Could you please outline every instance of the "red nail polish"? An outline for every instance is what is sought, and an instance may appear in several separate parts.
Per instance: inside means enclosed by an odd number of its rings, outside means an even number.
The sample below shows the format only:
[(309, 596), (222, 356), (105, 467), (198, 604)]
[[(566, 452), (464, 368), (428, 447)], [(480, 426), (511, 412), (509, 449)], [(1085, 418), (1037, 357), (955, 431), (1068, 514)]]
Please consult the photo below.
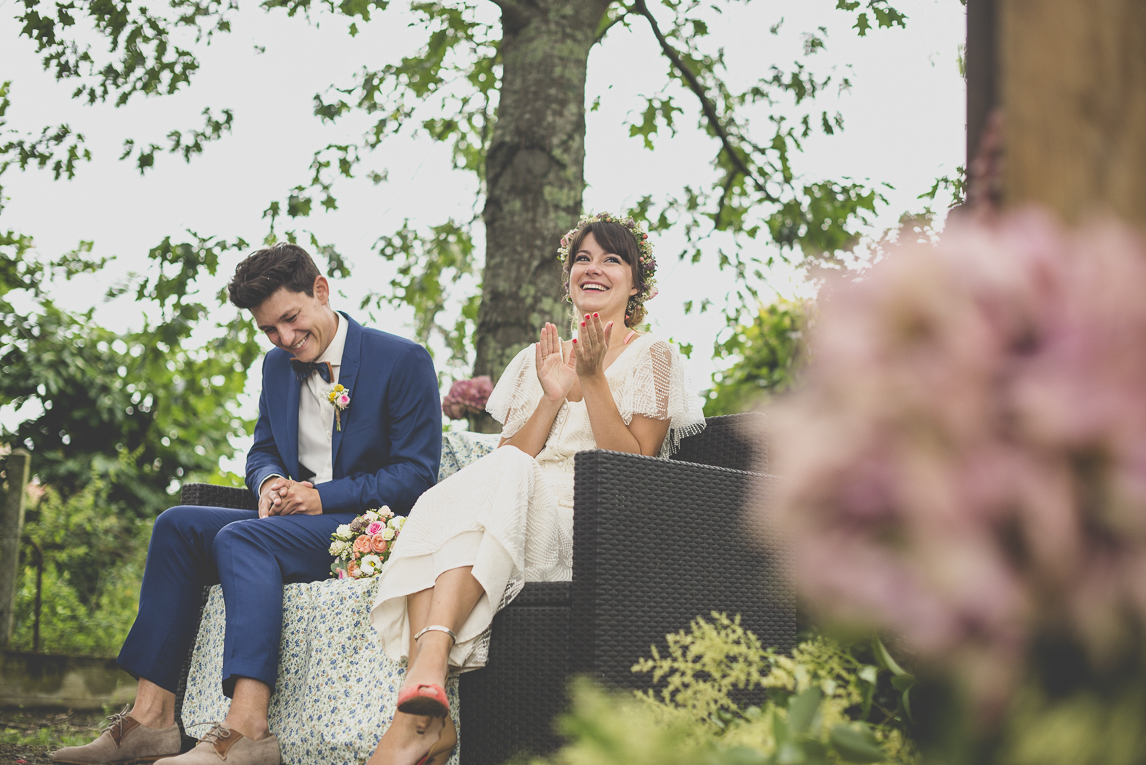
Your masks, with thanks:
[(594, 318), (599, 318), (599, 314), (597, 313), (595, 313), (593, 314)]
[(581, 322), (581, 326), (584, 327), (586, 326), (586, 324), (583, 320), (583, 322)]

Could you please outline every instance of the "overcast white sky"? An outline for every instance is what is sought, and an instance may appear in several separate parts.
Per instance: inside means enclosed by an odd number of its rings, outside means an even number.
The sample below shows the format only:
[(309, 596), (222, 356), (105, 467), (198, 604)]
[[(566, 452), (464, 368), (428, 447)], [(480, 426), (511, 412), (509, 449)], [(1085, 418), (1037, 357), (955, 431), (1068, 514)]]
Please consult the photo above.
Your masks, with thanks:
[[(357, 140), (366, 123), (355, 118), (333, 127), (321, 125), (312, 113), (313, 96), (334, 84), (346, 84), (363, 63), (374, 67), (413, 53), (419, 39), (398, 2), (350, 38), (345, 20), (324, 16), (317, 26), (245, 3), (233, 21), (233, 33), (219, 37), (201, 56), (202, 67), (191, 87), (173, 96), (134, 100), (124, 108), (82, 106), (69, 97), (72, 88), (43, 72), (30, 40), (18, 36), (17, 0), (0, 0), (0, 81), (12, 80), (9, 128), (32, 131), (64, 121), (85, 135), (95, 157), (72, 181), (53, 182), (46, 171), (9, 171), (3, 180), (10, 202), (0, 218), (0, 228), (31, 234), (45, 258), (74, 248), (79, 240), (94, 240), (96, 254), (117, 256), (106, 272), (68, 287), (67, 303), (78, 310), (99, 303), (98, 321), (117, 330), (140, 325), (143, 315), (127, 301), (99, 304), (104, 289), (130, 271), (144, 269), (147, 249), (188, 229), (259, 243), (267, 230), (261, 215), (268, 203), (307, 178), (312, 151), (328, 143)], [(812, 60), (819, 71), (835, 68), (854, 83), (849, 93), (822, 99), (823, 108), (844, 113), (843, 133), (809, 140), (794, 167), (806, 180), (846, 177), (893, 186), (877, 228), (891, 226), (902, 212), (922, 207), (915, 197), (963, 162), (965, 120), (964, 87), (955, 62), (965, 35), (965, 12), (959, 0), (903, 0), (895, 4), (909, 15), (908, 29), (874, 30), (862, 39), (849, 29), (850, 15), (835, 9), (835, 0), (758, 0), (744, 7), (734, 3), (713, 29), (713, 39), (725, 48), (730, 71), (743, 82), (763, 76), (773, 63), (786, 67), (800, 55), (801, 32), (827, 27), (827, 49)], [(615, 29), (590, 58), (588, 93), (601, 95), (600, 109), (588, 115), (585, 208), (618, 210), (642, 197), (706, 180), (714, 147), (694, 130), (691, 115), (681, 121), (682, 133), (648, 153), (628, 133), (623, 120), (639, 106), (636, 96), (660, 90), (666, 68), (646, 27), (638, 23), (632, 30)], [(388, 171), (389, 180), (376, 187), (365, 180), (340, 187), (340, 209), (305, 223), (324, 241), (334, 242), (353, 265), (353, 280), (335, 286), (346, 296), (339, 306), (354, 311), (365, 285), (385, 285), (391, 267), (369, 251), (377, 236), (396, 230), (404, 218), (421, 227), (472, 214), (475, 184), (469, 176), (451, 170), (447, 150), (428, 141), (400, 137), (385, 144), (370, 163)], [(665, 257), (681, 248), (681, 239), (671, 234), (658, 241), (661, 295), (650, 306), (650, 318), (657, 332), (694, 345), (694, 376), (704, 384), (712, 373), (711, 348), (723, 322), (716, 316), (684, 317), (682, 302), (707, 298), (719, 302), (728, 289), (728, 276)], [(200, 126), (203, 107), (234, 109), (234, 131), (189, 164), (172, 155), (157, 156), (156, 168), (144, 177), (118, 158), (124, 137), (163, 145), (166, 131)], [(408, 333), (408, 314), (384, 310), (374, 325), (401, 334)], [(778, 269), (772, 278), (777, 291), (790, 295), (802, 289), (792, 274)], [(498, 21), (494, 4), (485, 3), (490, 23)], [(255, 397), (247, 395), (241, 405), (253, 414)], [(234, 269), (231, 260), (223, 265), (221, 283)], [(783, 17), (780, 36), (767, 30)]]

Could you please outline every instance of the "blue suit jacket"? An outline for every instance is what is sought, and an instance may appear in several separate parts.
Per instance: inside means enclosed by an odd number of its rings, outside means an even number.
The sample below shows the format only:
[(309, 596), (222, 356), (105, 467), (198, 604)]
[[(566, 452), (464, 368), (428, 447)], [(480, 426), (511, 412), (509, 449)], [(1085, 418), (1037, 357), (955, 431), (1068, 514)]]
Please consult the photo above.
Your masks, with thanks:
[[(437, 380), (431, 357), (423, 347), (400, 337), (364, 327), (340, 311), (348, 326), (338, 382), (349, 389), (351, 404), (341, 413), (342, 431), (332, 424), (333, 480), (317, 485), (324, 513), (361, 511), (387, 504), (395, 513), (407, 513), (421, 493), (435, 483), (440, 461), (442, 433), (441, 410)], [(297, 479), (300, 474), (298, 458), (299, 399), (302, 386), (289, 364), (290, 354), (276, 347), (263, 358), (263, 383), (253, 444), (246, 459), (246, 484), (256, 495), (264, 479), (276, 473)]]

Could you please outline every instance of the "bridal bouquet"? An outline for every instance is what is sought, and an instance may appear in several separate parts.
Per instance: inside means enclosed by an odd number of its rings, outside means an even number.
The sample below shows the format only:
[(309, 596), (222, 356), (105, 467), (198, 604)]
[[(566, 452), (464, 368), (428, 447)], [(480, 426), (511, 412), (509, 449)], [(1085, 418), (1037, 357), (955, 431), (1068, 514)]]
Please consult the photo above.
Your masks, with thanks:
[(372, 578), (380, 573), (383, 565), (389, 558), (400, 531), (406, 520), (404, 516), (396, 516), (388, 507), (384, 506), (379, 509), (369, 510), (349, 523), (338, 526), (332, 535), (332, 542), (328, 551), (336, 558), (331, 566), (332, 576), (339, 578)]

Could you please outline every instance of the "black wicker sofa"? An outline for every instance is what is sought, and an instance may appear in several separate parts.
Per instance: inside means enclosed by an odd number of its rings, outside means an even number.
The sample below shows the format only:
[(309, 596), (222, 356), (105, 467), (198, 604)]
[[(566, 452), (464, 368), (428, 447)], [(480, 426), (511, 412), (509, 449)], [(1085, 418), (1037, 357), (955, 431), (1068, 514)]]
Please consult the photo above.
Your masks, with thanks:
[[(710, 418), (705, 432), (684, 441), (672, 461), (598, 450), (577, 454), (575, 472), (574, 571), (572, 582), (527, 584), (515, 601), (495, 617), (488, 666), (461, 676), (461, 762), (465, 765), (499, 765), (517, 754), (549, 752), (560, 744), (552, 722), (567, 704), (566, 687), (571, 675), (586, 674), (619, 689), (647, 687), (648, 677), (631, 673), (631, 666), (669, 633), (684, 629), (694, 617), (716, 611), (740, 614), (742, 623), (767, 645), (790, 647), (796, 633), (795, 602), (785, 585), (784, 555), (764, 552), (747, 530), (743, 509), (765, 502), (769, 478), (752, 470), (764, 471), (767, 454), (761, 435), (762, 414)], [(184, 504), (253, 508), (252, 494), (245, 490), (191, 483), (181, 489)], [(175, 710), (181, 726), (182, 685)]]

